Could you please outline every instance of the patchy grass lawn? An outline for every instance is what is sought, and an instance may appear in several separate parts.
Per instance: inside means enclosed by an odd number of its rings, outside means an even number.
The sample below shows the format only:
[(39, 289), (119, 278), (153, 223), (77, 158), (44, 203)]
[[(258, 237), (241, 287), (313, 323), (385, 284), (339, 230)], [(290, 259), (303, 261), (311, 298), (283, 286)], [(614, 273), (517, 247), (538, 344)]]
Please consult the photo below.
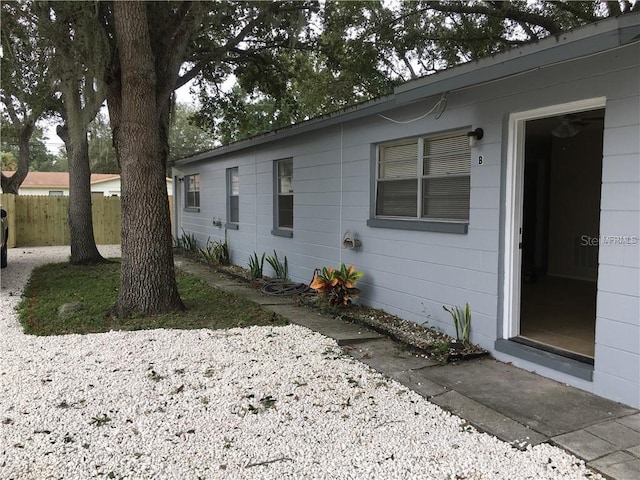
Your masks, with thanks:
[[(238, 327), (273, 325), (283, 325), (287, 323), (283, 318), (246, 299), (235, 296), (214, 288), (195, 277), (178, 271), (177, 278), (179, 292), (187, 311), (149, 317), (139, 316), (123, 320), (116, 318), (109, 313), (116, 300), (119, 286), (120, 262), (114, 261), (110, 263), (93, 266), (76, 266), (66, 263), (50, 264), (34, 269), (24, 292), (24, 297), (18, 307), (19, 317), (26, 334), (46, 335), (105, 332), (111, 330), (134, 330), (160, 328), (193, 329), (199, 328), (222, 329)], [(60, 314), (58, 309), (65, 304), (73, 304), (79, 310)]]

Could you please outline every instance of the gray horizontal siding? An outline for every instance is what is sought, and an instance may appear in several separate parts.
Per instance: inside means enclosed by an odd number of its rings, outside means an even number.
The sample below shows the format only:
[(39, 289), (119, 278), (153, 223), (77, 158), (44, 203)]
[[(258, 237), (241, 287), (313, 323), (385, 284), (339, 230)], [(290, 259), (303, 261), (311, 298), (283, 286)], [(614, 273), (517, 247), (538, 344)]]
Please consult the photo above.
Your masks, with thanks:
[[(521, 76), (450, 93), (446, 112), (437, 120), (430, 116), (401, 126), (376, 115), (218, 157), (215, 161), (187, 165), (175, 169), (175, 174), (201, 173), (201, 212), (178, 212), (181, 226), (201, 239), (219, 238), (224, 232), (212, 225), (212, 218), (226, 218), (226, 168), (238, 166), (240, 178), (240, 229), (227, 232), (234, 263), (244, 266), (252, 252), (272, 254), (274, 249), (289, 260), (292, 279), (308, 283), (315, 268), (350, 263), (363, 272), (361, 301), (412, 321), (429, 324), (454, 334), (450, 316), (442, 309), (442, 305), (462, 305), (468, 301), (473, 311), (472, 340), (492, 350), (498, 331), (498, 319), (501, 202), (505, 122), (510, 113), (604, 95), (607, 99), (604, 143), (601, 233), (628, 235), (640, 234), (640, 167), (637, 134), (639, 127), (639, 49), (635, 47), (534, 71)], [(482, 127), (486, 135), (472, 151), (470, 220), (467, 235), (368, 227), (372, 183), (370, 178), (372, 145), (404, 138), (471, 128)], [(637, 406), (636, 392), (640, 389), (637, 367), (640, 363), (640, 347), (631, 339), (616, 343), (615, 336), (638, 337), (640, 260), (637, 247), (609, 246), (600, 249), (600, 271), (597, 314), (597, 343), (593, 385), (552, 372), (548, 375)], [(273, 161), (284, 158), (294, 158), (294, 226), (292, 239), (273, 236)], [(404, 120), (420, 117), (437, 102), (437, 95), (384, 113), (388, 117)], [(363, 245), (357, 252), (340, 248), (342, 236), (347, 228), (358, 235)], [(478, 155), (484, 156), (482, 165), (478, 164)]]

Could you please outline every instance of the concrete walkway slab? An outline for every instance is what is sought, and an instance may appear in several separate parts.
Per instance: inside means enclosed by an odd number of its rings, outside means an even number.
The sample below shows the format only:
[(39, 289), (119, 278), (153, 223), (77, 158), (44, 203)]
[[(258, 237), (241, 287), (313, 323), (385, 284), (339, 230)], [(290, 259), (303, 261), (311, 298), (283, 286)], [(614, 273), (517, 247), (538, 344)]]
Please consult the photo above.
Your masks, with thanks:
[(428, 369), (427, 376), (432, 380), (479, 402), (549, 437), (555, 436), (574, 431), (602, 422), (635, 413), (634, 409), (589, 393), (491, 359), (484, 359)]
[(518, 448), (524, 448), (528, 445), (535, 445), (548, 441), (546, 437), (499, 413), (455, 391), (448, 392), (434, 397), (430, 400), (445, 409), (465, 419), (478, 429), (495, 436), (502, 440), (512, 444)]
[(292, 300), (290, 297), (269, 295), (264, 294), (259, 291), (248, 286), (238, 286), (234, 287), (225, 287), (224, 290), (228, 292), (243, 296), (248, 299), (262, 306), (271, 305), (288, 305), (292, 304)]
[(383, 336), (371, 330), (325, 315), (319, 314), (312, 310), (306, 308), (290, 305), (279, 305), (263, 305), (265, 309), (275, 312), (287, 318), (292, 323), (303, 326), (336, 340), (340, 346), (348, 345), (385, 338)]
[(436, 365), (436, 362), (422, 356), (418, 356), (404, 348), (397, 343), (387, 338), (382, 338), (373, 342), (369, 341), (363, 342), (348, 351), (350, 355), (364, 363), (379, 371), (383, 371), (388, 374), (410, 370), (418, 369)]
[(625, 452), (616, 452), (589, 463), (588, 461), (587, 465), (601, 472), (611, 478), (618, 480), (638, 480), (640, 477), (640, 459)]
[(424, 375), (424, 369), (413, 370), (390, 372), (385, 372), (393, 379), (418, 393), (427, 399), (431, 399), (431, 397), (445, 393), (449, 390), (445, 387), (430, 380)]
[(609, 421), (611, 422), (606, 422), (586, 428), (587, 431), (606, 441), (610, 442), (619, 449), (625, 449), (640, 445), (640, 432), (632, 429), (616, 421)]
[(567, 450), (573, 454), (587, 461), (594, 460), (619, 450), (614, 444), (610, 443), (585, 430), (579, 430), (551, 438), (553, 443)]
[(640, 432), (640, 413), (638, 413), (617, 419), (618, 422), (636, 431)]

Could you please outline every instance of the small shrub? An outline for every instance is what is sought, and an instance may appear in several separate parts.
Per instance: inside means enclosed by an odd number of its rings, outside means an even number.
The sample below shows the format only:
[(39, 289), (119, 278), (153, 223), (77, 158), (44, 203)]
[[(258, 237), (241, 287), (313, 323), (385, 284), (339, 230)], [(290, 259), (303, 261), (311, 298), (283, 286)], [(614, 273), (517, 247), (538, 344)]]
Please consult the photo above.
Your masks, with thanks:
[(175, 241), (176, 247), (180, 248), (189, 253), (195, 253), (198, 251), (197, 240), (196, 236), (192, 233), (188, 235), (182, 228), (182, 235), (176, 238)]
[(331, 267), (325, 267), (320, 271), (316, 271), (310, 287), (319, 293), (328, 297), (330, 305), (337, 306), (345, 306), (350, 304), (352, 299), (356, 297), (360, 291), (355, 285), (358, 279), (362, 277), (364, 273), (356, 271), (353, 265), (348, 267), (343, 263), (339, 269), (335, 269)]
[(471, 313), (469, 305), (467, 302), (464, 308), (456, 306), (452, 307), (443, 306), (443, 309), (449, 313), (453, 320), (456, 332), (456, 336), (458, 340), (468, 344), (470, 335)]
[(199, 249), (199, 252), (206, 262), (221, 265), (228, 265), (230, 262), (229, 247), (226, 232), (224, 242), (220, 241), (211, 241), (209, 238), (205, 247)]
[(286, 255), (281, 263), (276, 251), (274, 249), (274, 256), (266, 256), (266, 260), (274, 271), (276, 279), (284, 281), (288, 281), (288, 263)]
[(265, 253), (264, 252), (259, 260), (258, 257), (254, 251), (253, 256), (249, 256), (249, 261), (248, 263), (250, 276), (251, 280), (259, 280), (263, 278), (263, 269), (265, 257)]
[(218, 263), (214, 261), (214, 251), (215, 243), (209, 237), (205, 246), (198, 249), (201, 257), (208, 263)]

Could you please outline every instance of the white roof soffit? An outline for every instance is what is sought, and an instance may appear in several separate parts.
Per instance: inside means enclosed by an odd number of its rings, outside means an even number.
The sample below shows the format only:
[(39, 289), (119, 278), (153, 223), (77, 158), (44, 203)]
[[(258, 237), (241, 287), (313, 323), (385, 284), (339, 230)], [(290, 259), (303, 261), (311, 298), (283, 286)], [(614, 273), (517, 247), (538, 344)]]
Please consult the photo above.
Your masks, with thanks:
[(402, 105), (433, 96), (521, 74), (525, 72), (599, 53), (633, 43), (640, 42), (640, 12), (624, 14), (618, 17), (607, 19), (554, 36), (548, 37), (538, 42), (499, 53), (494, 56), (456, 66), (438, 73), (407, 82), (395, 88), (394, 94), (357, 105), (329, 114), (249, 138), (199, 154), (169, 162), (170, 166), (179, 166), (209, 159), (262, 144), (353, 120), (392, 109)]

